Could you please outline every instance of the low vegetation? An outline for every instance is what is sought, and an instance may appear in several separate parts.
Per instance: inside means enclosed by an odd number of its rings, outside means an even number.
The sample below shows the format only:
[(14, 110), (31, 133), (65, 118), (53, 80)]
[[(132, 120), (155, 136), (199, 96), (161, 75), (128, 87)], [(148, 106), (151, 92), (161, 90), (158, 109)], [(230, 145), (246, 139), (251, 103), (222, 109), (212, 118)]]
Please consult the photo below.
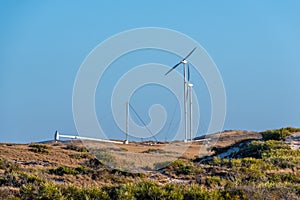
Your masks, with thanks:
[(64, 148), (64, 149), (69, 150), (71, 150), (79, 152), (88, 152), (88, 151), (86, 147), (74, 144), (69, 144), (65, 147)]
[[(300, 193), (300, 150), (292, 150), (289, 145), (285, 143), (285, 137), (300, 129), (286, 128), (262, 132), (262, 139), (251, 139), (240, 141), (230, 146), (213, 148), (214, 155), (191, 160), (185, 159), (179, 159), (171, 163), (163, 162), (153, 164), (159, 171), (151, 173), (134, 173), (118, 169), (113, 169), (107, 166), (117, 161), (107, 150), (91, 149), (98, 159), (94, 158), (85, 148), (74, 144), (55, 146), (36, 144), (31, 144), (27, 147), (38, 154), (33, 155), (41, 159), (49, 155), (51, 148), (64, 148), (65, 159), (71, 159), (73, 165), (61, 163), (42, 167), (37, 167), (20, 163), (0, 157), (0, 199), (51, 199), (55, 200), (74, 199), (178, 199), (182, 200), (187, 199), (275, 199), (299, 199)], [(157, 153), (158, 149), (148, 149), (142, 153)], [(231, 151), (234, 147), (237, 151)]]
[(211, 191), (204, 187), (197, 185), (184, 186), (182, 185), (168, 184), (162, 187), (156, 183), (150, 181), (135, 183), (131, 183), (114, 186), (104, 186), (100, 188), (96, 187), (84, 188), (76, 187), (71, 185), (67, 186), (59, 185), (46, 181), (38, 183), (32, 183), (27, 185), (23, 185), (20, 190), (20, 197), (25, 200), (40, 199), (50, 200), (63, 199), (72, 199), (76, 200), (87, 199), (97, 199), (101, 200), (110, 199), (160, 199), (164, 200), (202, 199), (248, 199), (240, 190), (221, 191), (217, 190)]
[(40, 144), (30, 144), (29, 147), (29, 151), (31, 151), (37, 153), (46, 153), (50, 152), (48, 150), (52, 148), (46, 145)]
[(268, 130), (261, 133), (262, 135), (263, 140), (267, 141), (268, 140), (283, 140), (288, 136), (295, 132), (300, 132), (300, 128), (286, 127), (288, 128), (284, 128), (272, 130)]
[(61, 166), (59, 167), (50, 169), (49, 171), (51, 174), (60, 175), (58, 176), (63, 176), (65, 174), (73, 175), (82, 174), (88, 174), (92, 172), (93, 171), (89, 168), (85, 166), (81, 166), (74, 168), (66, 166)]

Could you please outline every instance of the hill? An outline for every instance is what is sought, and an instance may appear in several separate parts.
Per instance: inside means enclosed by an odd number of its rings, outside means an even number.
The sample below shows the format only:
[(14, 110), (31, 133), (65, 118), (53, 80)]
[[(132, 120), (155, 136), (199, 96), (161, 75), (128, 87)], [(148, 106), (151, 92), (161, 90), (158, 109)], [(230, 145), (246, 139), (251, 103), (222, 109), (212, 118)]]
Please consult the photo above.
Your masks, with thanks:
[[(112, 168), (107, 165), (118, 161), (113, 153), (114, 149), (101, 154), (101, 160), (96, 159), (88, 150), (80, 141), (56, 142), (50, 142), (43, 144), (0, 144), (0, 199), (299, 199), (300, 191), (300, 149), (291, 148), (291, 140), (297, 136), (298, 129), (287, 128), (259, 133), (244, 131), (226, 131), (220, 134), (213, 134), (205, 137), (216, 142), (214, 147), (199, 153), (199, 149), (205, 145), (202, 141), (192, 143), (183, 155), (177, 160), (167, 165), (163, 162), (156, 163), (157, 170), (146, 170), (134, 173), (122, 168)], [(122, 155), (126, 154), (149, 156), (154, 153), (161, 153), (167, 143), (152, 144), (146, 143), (134, 143), (120, 146)], [(184, 144), (176, 143), (177, 147)]]

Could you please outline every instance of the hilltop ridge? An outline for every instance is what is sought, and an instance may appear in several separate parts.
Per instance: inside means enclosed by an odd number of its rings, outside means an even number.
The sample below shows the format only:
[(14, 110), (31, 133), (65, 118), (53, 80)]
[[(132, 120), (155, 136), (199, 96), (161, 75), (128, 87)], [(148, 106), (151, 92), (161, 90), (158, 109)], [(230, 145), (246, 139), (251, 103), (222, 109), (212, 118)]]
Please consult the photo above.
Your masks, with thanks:
[[(52, 142), (41, 144), (34, 143), (30, 144), (10, 144), (4, 143), (0, 144), (0, 199), (36, 199), (40, 198), (47, 199), (81, 199), (147, 199), (151, 198), (164, 199), (200, 199), (204, 198), (211, 199), (299, 199), (300, 191), (300, 150), (291, 148), (290, 143), (285, 138), (295, 138), (299, 129), (286, 128), (261, 132), (237, 131), (233, 130), (222, 132), (219, 136), (215, 134), (206, 136), (213, 140), (219, 137), (213, 148), (208, 149), (205, 153), (199, 155), (199, 149), (204, 142), (194, 142), (179, 159), (167, 165), (163, 163), (156, 163), (158, 170), (147, 170), (136, 173), (107, 166), (105, 162), (117, 162), (115, 157), (107, 151), (103, 159), (97, 160), (80, 141)], [(124, 152), (134, 152), (145, 156), (162, 152), (158, 149), (165, 144), (150, 145), (134, 143), (122, 146)]]

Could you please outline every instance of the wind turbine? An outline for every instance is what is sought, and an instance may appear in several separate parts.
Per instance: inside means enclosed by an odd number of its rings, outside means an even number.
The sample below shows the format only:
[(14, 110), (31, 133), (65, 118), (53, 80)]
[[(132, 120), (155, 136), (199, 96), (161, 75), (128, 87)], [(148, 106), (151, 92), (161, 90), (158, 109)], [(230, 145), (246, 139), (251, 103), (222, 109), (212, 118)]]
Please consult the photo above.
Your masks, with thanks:
[[(187, 142), (187, 90), (188, 92), (187, 88), (186, 73), (186, 66), (188, 63), (187, 58), (196, 50), (196, 46), (195, 48), (193, 48), (191, 52), (178, 63), (172, 67), (169, 71), (164, 74), (166, 75), (170, 73), (170, 72), (176, 68), (181, 64), (183, 64), (184, 83), (184, 122), (185, 138), (184, 142)], [(188, 82), (190, 78), (190, 73), (189, 66), (188, 64)]]

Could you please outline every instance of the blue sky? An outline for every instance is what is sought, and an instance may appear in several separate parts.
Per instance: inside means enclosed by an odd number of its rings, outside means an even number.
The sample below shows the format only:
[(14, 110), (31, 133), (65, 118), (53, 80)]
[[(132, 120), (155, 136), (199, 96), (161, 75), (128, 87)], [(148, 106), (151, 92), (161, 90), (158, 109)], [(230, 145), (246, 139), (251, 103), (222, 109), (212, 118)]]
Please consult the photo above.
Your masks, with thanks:
[[(90, 51), (102, 41), (119, 32), (134, 28), (154, 26), (172, 29), (183, 33), (193, 38), (204, 47), (213, 59), (218, 67), (223, 79), (227, 96), (227, 114), (224, 129), (262, 130), (290, 126), (300, 127), (300, 86), (299, 82), (300, 68), (300, 22), (300, 1), (223, 1), (192, 1), (185, 3), (178, 1), (151, 1), (147, 2), (135, 1), (127, 2), (119, 1), (18, 1), (0, 1), (0, 93), (1, 97), (0, 106), (0, 142), (28, 142), (52, 139), (55, 130), (70, 134), (76, 134), (72, 113), (72, 91), (77, 72), (81, 64)], [(173, 65), (167, 57), (163, 63)], [(205, 123), (201, 129), (205, 130)]]

